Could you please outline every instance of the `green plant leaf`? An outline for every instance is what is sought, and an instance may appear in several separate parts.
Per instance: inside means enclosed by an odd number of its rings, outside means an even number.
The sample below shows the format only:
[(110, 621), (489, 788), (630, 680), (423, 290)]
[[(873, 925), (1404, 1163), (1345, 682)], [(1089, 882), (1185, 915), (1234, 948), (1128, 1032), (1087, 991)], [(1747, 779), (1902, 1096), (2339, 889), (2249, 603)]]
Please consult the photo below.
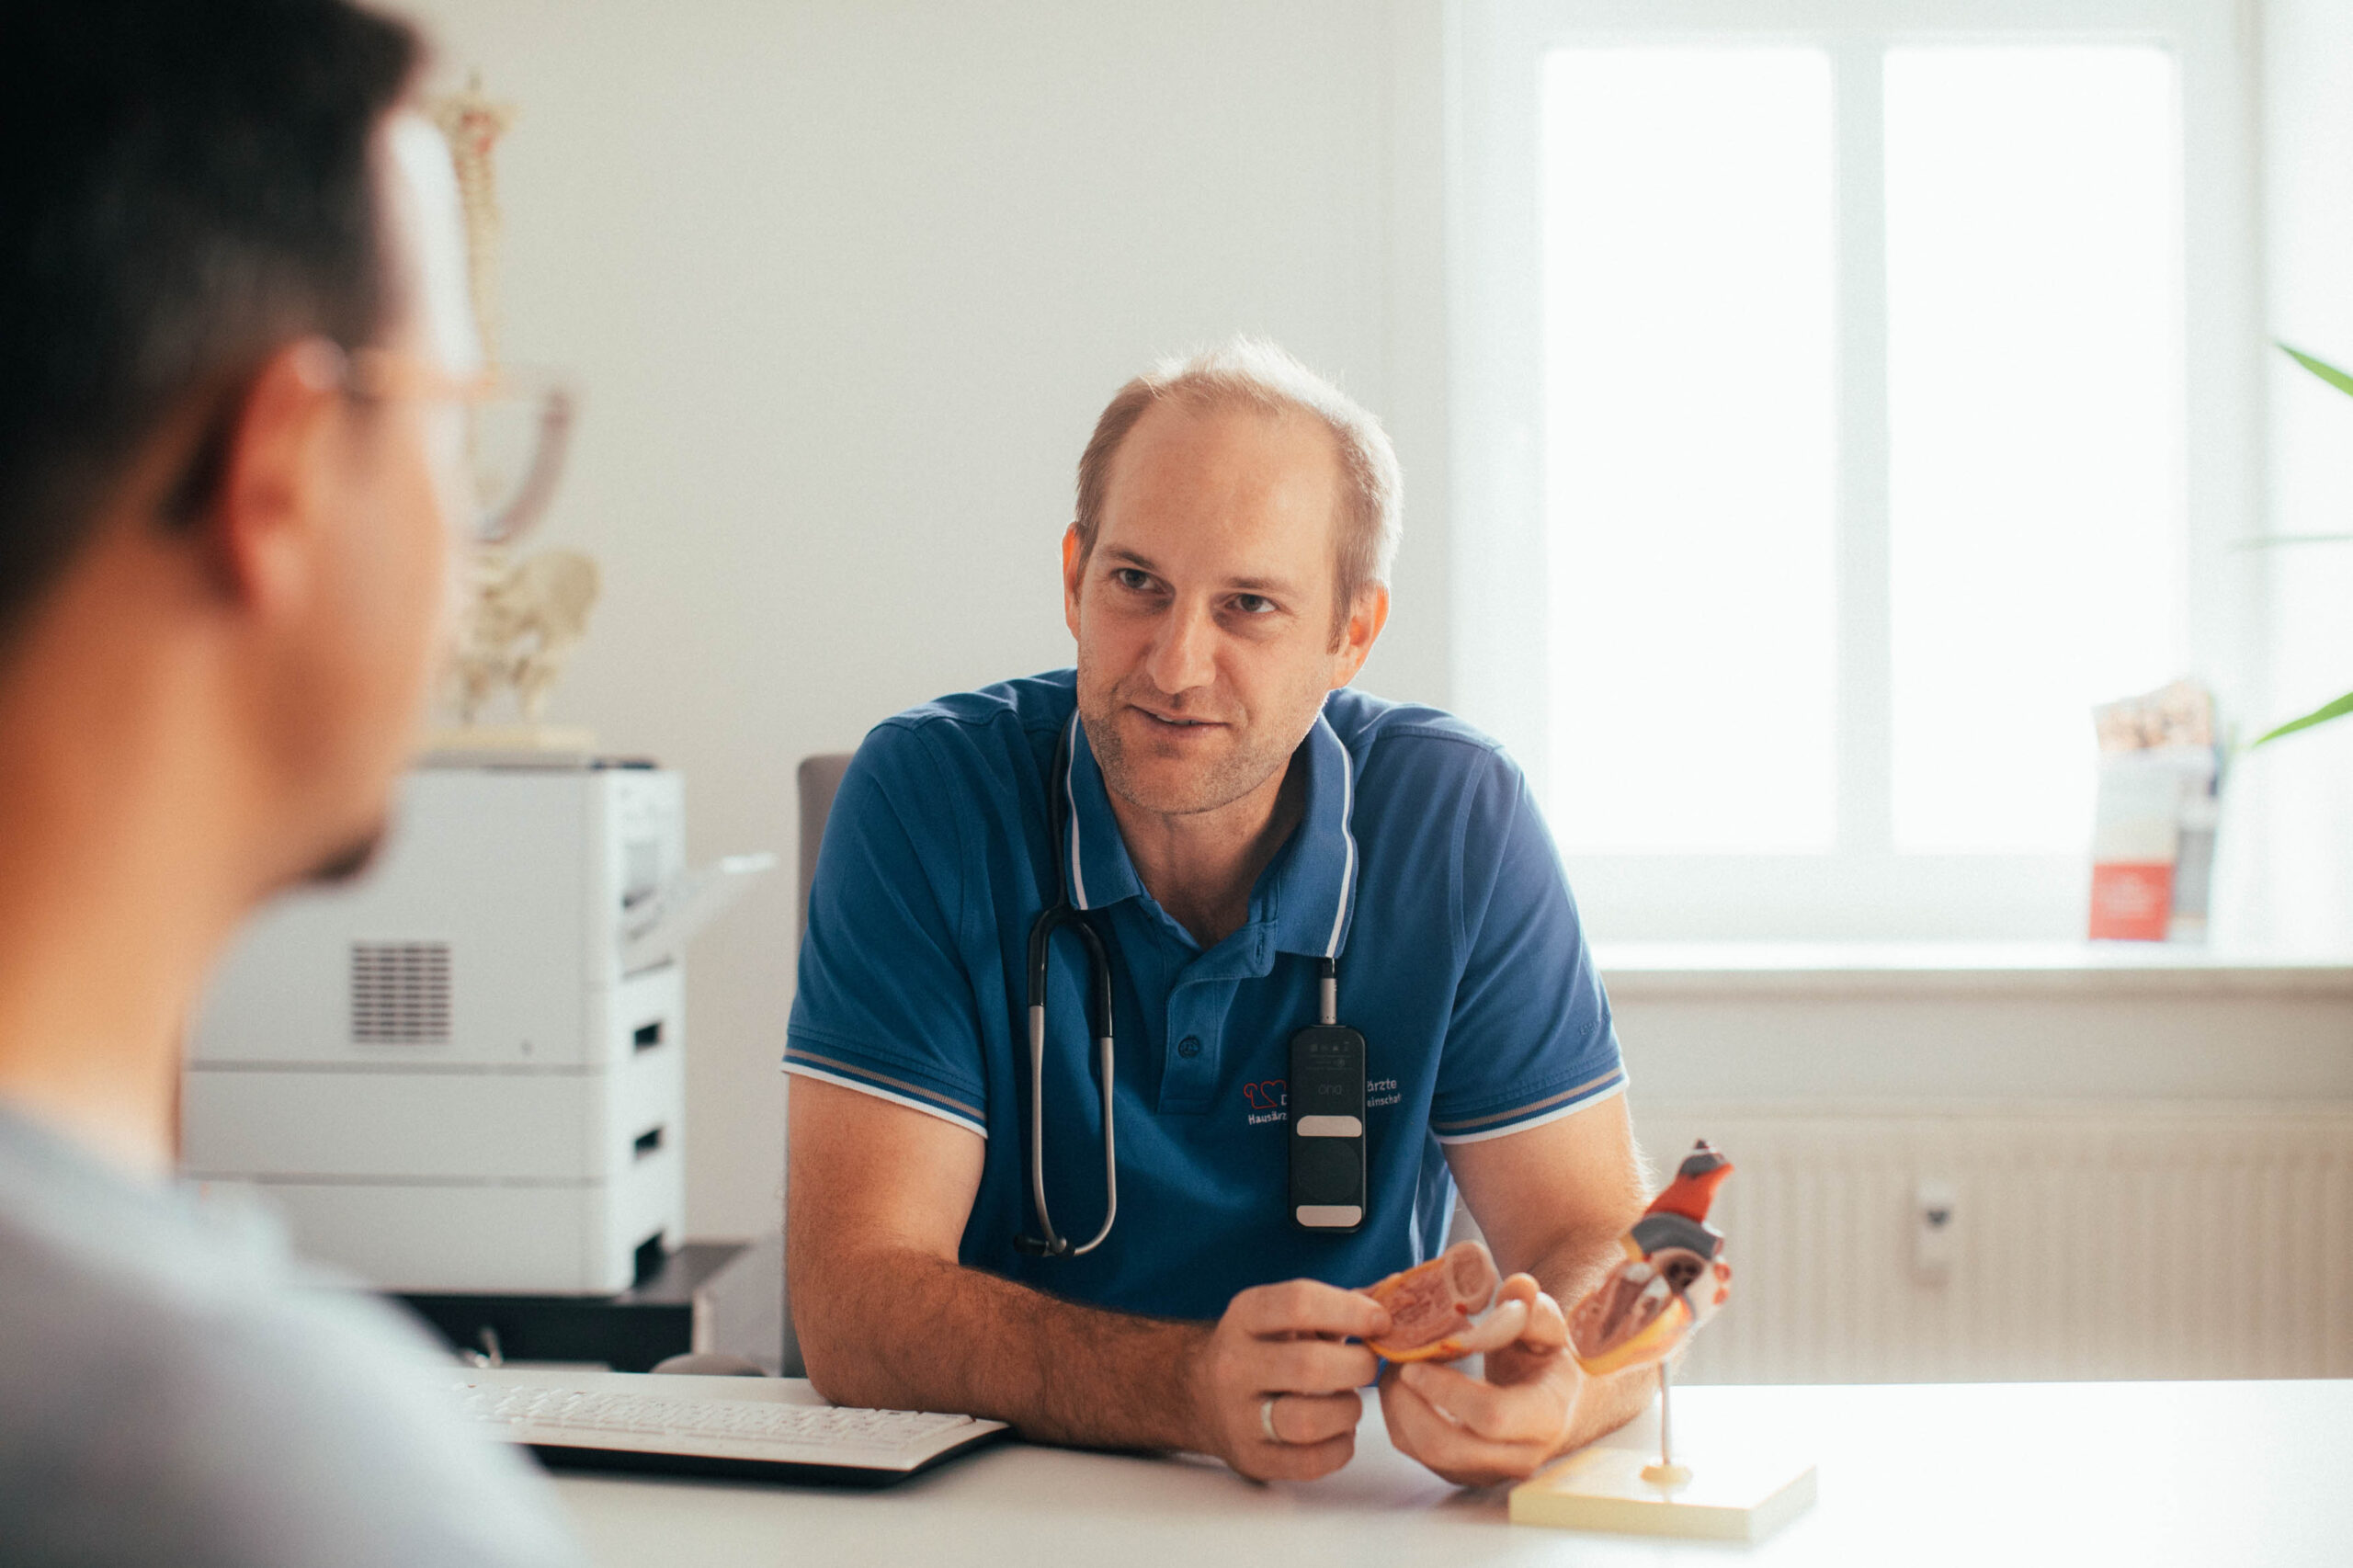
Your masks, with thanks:
[[(2282, 724), (2262, 735), (2253, 744), (2256, 747), (2289, 734), (2353, 714), (2353, 691), (2307, 714)], [(2279, 341), (2276, 345), (2313, 375), (2347, 395), (2353, 396), (2353, 375)], [(2323, 542), (2332, 536), (2290, 536), (2246, 542), (2249, 547), (2259, 548), (2268, 543)]]
[(2353, 713), (2353, 691), (2348, 693), (2307, 714), (2282, 724), (2259, 737), (2253, 744), (2258, 746), (2290, 733)]
[(2315, 376), (2345, 393), (2353, 396), (2353, 376), (2324, 361), (2304, 353), (2280, 341), (2277, 346)]

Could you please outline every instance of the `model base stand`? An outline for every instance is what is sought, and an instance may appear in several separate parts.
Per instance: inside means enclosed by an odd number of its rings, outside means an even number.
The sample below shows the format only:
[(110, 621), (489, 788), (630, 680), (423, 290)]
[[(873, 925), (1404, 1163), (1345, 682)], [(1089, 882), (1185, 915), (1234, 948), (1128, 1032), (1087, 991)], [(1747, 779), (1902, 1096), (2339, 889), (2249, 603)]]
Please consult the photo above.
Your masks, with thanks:
[(1677, 1457), (1672, 1450), (1668, 1378), (1661, 1368), (1661, 1449), (1655, 1457), (1643, 1450), (1597, 1445), (1579, 1450), (1512, 1490), (1508, 1517), (1517, 1524), (1689, 1539), (1761, 1541), (1814, 1503), (1817, 1473), (1812, 1461), (1750, 1445), (1733, 1450)]

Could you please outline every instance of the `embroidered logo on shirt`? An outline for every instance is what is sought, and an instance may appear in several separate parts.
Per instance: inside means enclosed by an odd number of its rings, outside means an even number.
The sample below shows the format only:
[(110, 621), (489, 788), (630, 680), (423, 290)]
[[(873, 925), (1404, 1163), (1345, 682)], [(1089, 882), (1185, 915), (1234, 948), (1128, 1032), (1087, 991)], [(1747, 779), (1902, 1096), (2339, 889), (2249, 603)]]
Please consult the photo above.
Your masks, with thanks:
[(1243, 1085), (1245, 1097), (1253, 1113), (1246, 1117), (1246, 1125), (1259, 1125), (1287, 1119), (1287, 1080), (1266, 1080)]

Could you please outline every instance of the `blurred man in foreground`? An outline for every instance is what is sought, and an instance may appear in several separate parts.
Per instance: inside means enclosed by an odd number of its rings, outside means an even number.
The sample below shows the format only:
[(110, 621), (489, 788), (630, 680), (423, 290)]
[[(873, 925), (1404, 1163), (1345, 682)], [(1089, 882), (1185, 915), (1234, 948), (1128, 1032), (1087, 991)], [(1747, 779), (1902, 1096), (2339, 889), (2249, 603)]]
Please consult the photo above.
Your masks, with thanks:
[(573, 1559), (544, 1490), (514, 1456), (459, 1428), (436, 1403), (425, 1339), (359, 1294), (311, 1290), (267, 1235), (206, 1213), (171, 1187), (179, 1033), (210, 963), (247, 910), (279, 888), (349, 875), (367, 861), (427, 684), (454, 564), (451, 471), (472, 351), (447, 148), (404, 105), (419, 47), (408, 28), (333, 0), (9, 0), (0, 11), (0, 1551), (10, 1563), (540, 1564)]

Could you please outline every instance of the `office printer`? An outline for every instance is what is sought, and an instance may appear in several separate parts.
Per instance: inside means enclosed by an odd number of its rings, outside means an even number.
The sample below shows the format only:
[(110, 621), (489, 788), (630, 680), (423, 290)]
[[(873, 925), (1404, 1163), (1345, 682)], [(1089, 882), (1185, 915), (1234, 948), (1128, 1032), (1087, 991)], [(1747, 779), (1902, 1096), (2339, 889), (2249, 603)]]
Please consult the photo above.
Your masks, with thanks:
[(245, 931), (215, 981), (192, 1030), (183, 1100), (184, 1165), (193, 1178), (253, 1185), (290, 1226), (298, 1248), (392, 1291), (606, 1295), (630, 1287), (683, 1239), (684, 992), (681, 950), (688, 935), (774, 858), (743, 856), (688, 873), (680, 776), (647, 767), (427, 766), (407, 776), (381, 863), (351, 886), (297, 892), (266, 912)]

